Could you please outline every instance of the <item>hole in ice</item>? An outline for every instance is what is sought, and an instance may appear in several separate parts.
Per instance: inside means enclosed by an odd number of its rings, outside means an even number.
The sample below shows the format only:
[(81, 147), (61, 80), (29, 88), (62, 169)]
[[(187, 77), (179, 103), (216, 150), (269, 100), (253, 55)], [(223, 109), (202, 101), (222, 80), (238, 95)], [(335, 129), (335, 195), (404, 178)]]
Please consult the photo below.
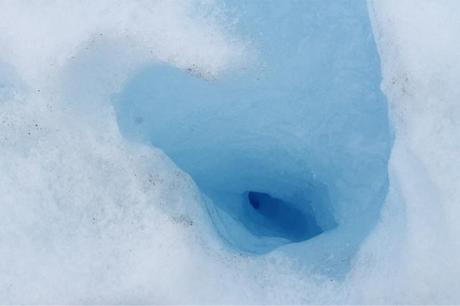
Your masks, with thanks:
[(283, 237), (293, 242), (306, 240), (322, 233), (322, 229), (318, 225), (314, 215), (304, 212), (297, 208), (292, 204), (276, 198), (272, 197), (268, 194), (259, 192), (249, 191), (247, 194), (247, 199), (252, 209), (248, 211), (254, 222), (253, 227), (249, 229), (255, 234), (263, 236), (268, 236)]
[(164, 151), (181, 169), (190, 174), (206, 197), (206, 208), (215, 229), (234, 251), (263, 254), (277, 249), (315, 268), (339, 274), (346, 270), (360, 244), (376, 224), (388, 187), (387, 165), (392, 143), (392, 134), (389, 126), (386, 101), (380, 90), (380, 66), (365, 1), (329, 2), (325, 1), (232, 1), (240, 21), (238, 30), (251, 39), (259, 51), (258, 63), (210, 82), (184, 70), (161, 65), (146, 67), (131, 79), (119, 95), (115, 104), (119, 126), (126, 137), (150, 143)]
[[(223, 190), (213, 184), (207, 188), (202, 185), (205, 193), (212, 199), (207, 207), (217, 231), (234, 247), (241, 251), (256, 254), (262, 254), (270, 251), (282, 245), (309, 240), (336, 227), (337, 223), (334, 216), (334, 210), (331, 204), (327, 189), (322, 183), (311, 183), (299, 184), (300, 188), (291, 185), (288, 180), (285, 185), (276, 178), (268, 176), (256, 176), (261, 170), (256, 167), (250, 170), (259, 186), (264, 185), (267, 192), (250, 190), (241, 192), (242, 187), (234, 190)], [(195, 177), (198, 183), (203, 183), (203, 178)], [(295, 183), (296, 177), (287, 177)], [(245, 185), (244, 180), (241, 185)]]

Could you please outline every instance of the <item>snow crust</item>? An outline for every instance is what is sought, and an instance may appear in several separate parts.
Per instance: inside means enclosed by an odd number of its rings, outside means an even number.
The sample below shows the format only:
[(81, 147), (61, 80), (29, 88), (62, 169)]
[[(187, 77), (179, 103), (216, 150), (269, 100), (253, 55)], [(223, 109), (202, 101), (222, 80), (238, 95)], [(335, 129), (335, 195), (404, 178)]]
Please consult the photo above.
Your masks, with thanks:
[(382, 89), (387, 98), (395, 138), (388, 166), (389, 190), (379, 218), (354, 251), (345, 273), (338, 276), (305, 264), (305, 252), (277, 251), (258, 256), (236, 252), (225, 245), (205, 209), (209, 199), (200, 190), (191, 176), (177, 167), (166, 154), (150, 145), (134, 141), (121, 132), (113, 104), (130, 78), (147, 65), (169, 65), (180, 71), (188, 71), (206, 80), (219, 80), (237, 69), (247, 69), (263, 53), (249, 37), (238, 31), (237, 8), (216, 1), (3, 1), (0, 5), (0, 303), (292, 303), (459, 303), (460, 244), (456, 236), (460, 229), (458, 223), (460, 128), (459, 52), (460, 4), (456, 1), (374, 0), (367, 4), (380, 57), (383, 80)]
[[(372, 283), (366, 284), (358, 300), (365, 303), (459, 303), (459, 295), (456, 289), (459, 285), (458, 272), (460, 267), (458, 234), (459, 176), (459, 104), (460, 93), (457, 85), (460, 68), (458, 48), (460, 41), (457, 33), (460, 28), (459, 12), (460, 4), (456, 1), (407, 1), (370, 1), (370, 14), (373, 18), (376, 37), (381, 56), (384, 80), (382, 87), (389, 100), (390, 112), (396, 135), (389, 167), (390, 175), (390, 191), (380, 226), (362, 248), (361, 255), (357, 261), (353, 279), (360, 284), (365, 283), (372, 279)], [(373, 287), (374, 283), (380, 283), (379, 287)]]

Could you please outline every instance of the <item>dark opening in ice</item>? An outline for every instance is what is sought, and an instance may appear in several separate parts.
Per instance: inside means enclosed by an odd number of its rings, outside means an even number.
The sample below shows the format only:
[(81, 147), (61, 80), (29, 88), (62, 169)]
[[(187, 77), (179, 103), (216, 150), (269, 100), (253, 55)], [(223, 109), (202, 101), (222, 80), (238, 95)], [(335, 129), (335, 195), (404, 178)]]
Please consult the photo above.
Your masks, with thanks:
[(306, 240), (322, 233), (323, 231), (318, 225), (314, 215), (296, 208), (295, 205), (273, 197), (266, 193), (249, 191), (247, 197), (248, 202), (252, 208), (253, 222), (259, 227), (252, 231), (256, 234), (262, 236), (282, 237), (294, 242)]

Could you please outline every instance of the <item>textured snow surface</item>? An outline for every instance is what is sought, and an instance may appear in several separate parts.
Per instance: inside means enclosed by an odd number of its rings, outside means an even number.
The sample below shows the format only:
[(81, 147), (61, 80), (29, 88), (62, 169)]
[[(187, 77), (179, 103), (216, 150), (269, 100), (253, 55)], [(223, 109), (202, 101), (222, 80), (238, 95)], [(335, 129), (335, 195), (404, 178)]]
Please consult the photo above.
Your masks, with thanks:
[(460, 4), (457, 0), (293, 1), (41, 1), (1, 0), (0, 13), (0, 303), (131, 303), (459, 303), (460, 243), (456, 234), (460, 232), (459, 217), (460, 179), (460, 86)]

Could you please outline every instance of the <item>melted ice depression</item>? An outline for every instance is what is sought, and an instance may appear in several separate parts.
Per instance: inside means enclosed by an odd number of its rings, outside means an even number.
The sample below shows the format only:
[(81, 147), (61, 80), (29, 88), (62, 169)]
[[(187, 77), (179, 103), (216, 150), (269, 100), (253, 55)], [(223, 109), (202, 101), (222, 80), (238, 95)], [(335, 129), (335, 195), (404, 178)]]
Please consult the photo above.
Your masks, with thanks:
[(460, 245), (456, 239), (459, 191), (459, 79), (458, 37), (460, 6), (456, 1), (405, 0), (343, 1), (65, 1), (0, 1), (0, 209), (3, 221), (0, 230), (0, 302), (5, 303), (348, 303), (458, 303)]

